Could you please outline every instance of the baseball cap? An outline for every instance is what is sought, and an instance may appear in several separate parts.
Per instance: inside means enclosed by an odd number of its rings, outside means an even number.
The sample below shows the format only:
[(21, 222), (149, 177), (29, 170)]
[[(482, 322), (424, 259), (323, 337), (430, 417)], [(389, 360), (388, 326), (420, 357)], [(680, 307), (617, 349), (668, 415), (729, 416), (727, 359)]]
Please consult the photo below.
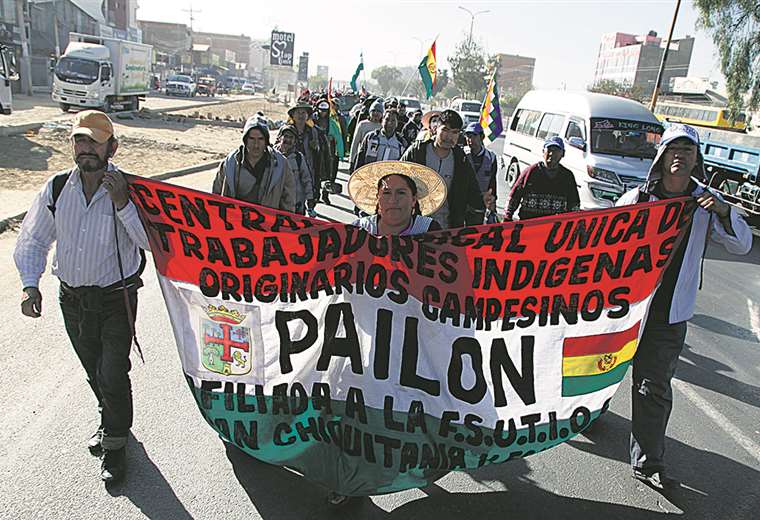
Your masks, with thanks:
[(545, 140), (543, 148), (546, 149), (552, 146), (555, 146), (559, 148), (563, 151), (565, 150), (564, 140), (558, 136), (554, 136)]
[(318, 109), (321, 110), (329, 110), (330, 106), (328, 102), (323, 100), (324, 101), (319, 102), (317, 106)]
[(693, 142), (695, 145), (699, 146), (699, 136), (696, 130), (692, 127), (688, 125), (677, 123), (671, 123), (667, 129), (664, 132), (659, 144), (661, 146), (665, 146), (676, 139), (681, 138), (686, 138)]
[(471, 122), (465, 127), (464, 132), (466, 134), (474, 134), (483, 135), (484, 131), (482, 127), (479, 122)]
[(80, 112), (75, 116), (72, 127), (71, 136), (80, 135), (88, 136), (98, 143), (105, 143), (109, 138), (113, 136), (113, 127), (112, 122), (106, 114), (97, 110), (86, 110)]

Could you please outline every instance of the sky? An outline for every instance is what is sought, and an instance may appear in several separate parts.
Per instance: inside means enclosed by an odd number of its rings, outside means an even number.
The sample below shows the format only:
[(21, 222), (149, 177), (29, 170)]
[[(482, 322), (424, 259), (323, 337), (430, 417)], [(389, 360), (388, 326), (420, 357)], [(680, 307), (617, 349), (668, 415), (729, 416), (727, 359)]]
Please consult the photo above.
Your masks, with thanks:
[[(676, 1), (671, 0), (507, 0), (486, 2), (474, 1), (351, 1), (335, 2), (292, 0), (139, 0), (138, 19), (189, 24), (191, 6), (194, 12), (194, 30), (247, 35), (254, 39), (269, 39), (272, 28), (295, 33), (295, 55), (310, 52), (310, 75), (315, 74), (317, 65), (329, 65), (329, 75), (338, 80), (349, 80), (359, 61), (359, 53), (363, 52), (367, 78), (374, 68), (384, 65), (416, 66), (436, 35), (439, 68), (449, 68), (446, 58), (469, 33), (471, 18), (460, 6), (473, 12), (490, 11), (474, 17), (473, 36), (489, 54), (502, 53), (536, 57), (534, 84), (537, 88), (584, 89), (591, 83), (602, 34), (609, 32), (645, 34), (651, 29), (666, 39)], [(719, 70), (716, 51), (709, 34), (696, 28), (697, 13), (691, 0), (684, 0), (681, 6), (673, 38), (689, 35), (696, 37), (689, 75), (724, 82)]]

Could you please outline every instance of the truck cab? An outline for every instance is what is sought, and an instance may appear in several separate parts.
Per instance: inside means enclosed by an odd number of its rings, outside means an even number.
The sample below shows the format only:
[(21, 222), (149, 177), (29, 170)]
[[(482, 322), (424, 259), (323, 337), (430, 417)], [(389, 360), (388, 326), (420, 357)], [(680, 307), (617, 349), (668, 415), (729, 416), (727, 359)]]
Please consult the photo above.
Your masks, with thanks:
[(6, 115), (10, 115), (12, 111), (12, 102), (11, 81), (15, 81), (19, 78), (16, 65), (15, 54), (6, 46), (0, 44), (0, 114)]
[(150, 87), (150, 68), (152, 53), (152, 46), (109, 38), (100, 38), (71, 32), (70, 41), (65, 52), (56, 64), (53, 85), (52, 99), (66, 112), (72, 107), (89, 108), (100, 108), (107, 112), (116, 106), (129, 110), (137, 110), (139, 106), (139, 98), (148, 94)]

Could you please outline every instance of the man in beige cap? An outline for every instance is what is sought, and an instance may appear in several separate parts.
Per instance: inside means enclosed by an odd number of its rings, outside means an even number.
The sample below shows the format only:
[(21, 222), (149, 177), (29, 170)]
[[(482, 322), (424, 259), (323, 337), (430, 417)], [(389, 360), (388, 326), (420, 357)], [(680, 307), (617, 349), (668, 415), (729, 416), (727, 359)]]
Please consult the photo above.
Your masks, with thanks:
[(110, 160), (119, 148), (110, 119), (103, 112), (88, 110), (76, 114), (71, 134), (72, 156), (77, 166), (53, 176), (36, 197), (22, 224), (14, 255), (23, 288), (21, 311), (26, 317), (39, 318), (42, 312), (42, 296), (38, 287), (52, 242), (57, 242), (52, 271), (60, 280), (59, 298), (66, 330), (97, 400), (100, 413), (100, 426), (88, 442), (90, 453), (101, 457), (101, 478), (106, 484), (123, 479), (126, 467), (125, 448), (133, 416), (129, 355), (134, 335), (134, 319), (137, 307), (137, 289), (143, 285), (140, 277), (145, 259), (142, 249), (148, 249), (148, 240), (135, 206), (129, 199), (126, 179)]

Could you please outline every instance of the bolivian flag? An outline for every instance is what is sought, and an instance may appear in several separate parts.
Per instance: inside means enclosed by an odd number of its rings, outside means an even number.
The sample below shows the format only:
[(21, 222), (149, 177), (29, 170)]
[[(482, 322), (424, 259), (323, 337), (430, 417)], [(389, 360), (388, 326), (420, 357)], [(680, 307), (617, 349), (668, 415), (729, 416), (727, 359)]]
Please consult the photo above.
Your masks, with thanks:
[(575, 396), (594, 392), (617, 383), (622, 380), (637, 348), (639, 331), (641, 322), (638, 323), (626, 331), (591, 336), (566, 338), (563, 343), (562, 392), (563, 397)]
[(423, 58), (418, 67), (419, 72), (424, 86), (425, 86), (427, 99), (428, 98), (432, 97), (437, 75), (436, 48), (436, 42), (434, 41), (427, 53)]

